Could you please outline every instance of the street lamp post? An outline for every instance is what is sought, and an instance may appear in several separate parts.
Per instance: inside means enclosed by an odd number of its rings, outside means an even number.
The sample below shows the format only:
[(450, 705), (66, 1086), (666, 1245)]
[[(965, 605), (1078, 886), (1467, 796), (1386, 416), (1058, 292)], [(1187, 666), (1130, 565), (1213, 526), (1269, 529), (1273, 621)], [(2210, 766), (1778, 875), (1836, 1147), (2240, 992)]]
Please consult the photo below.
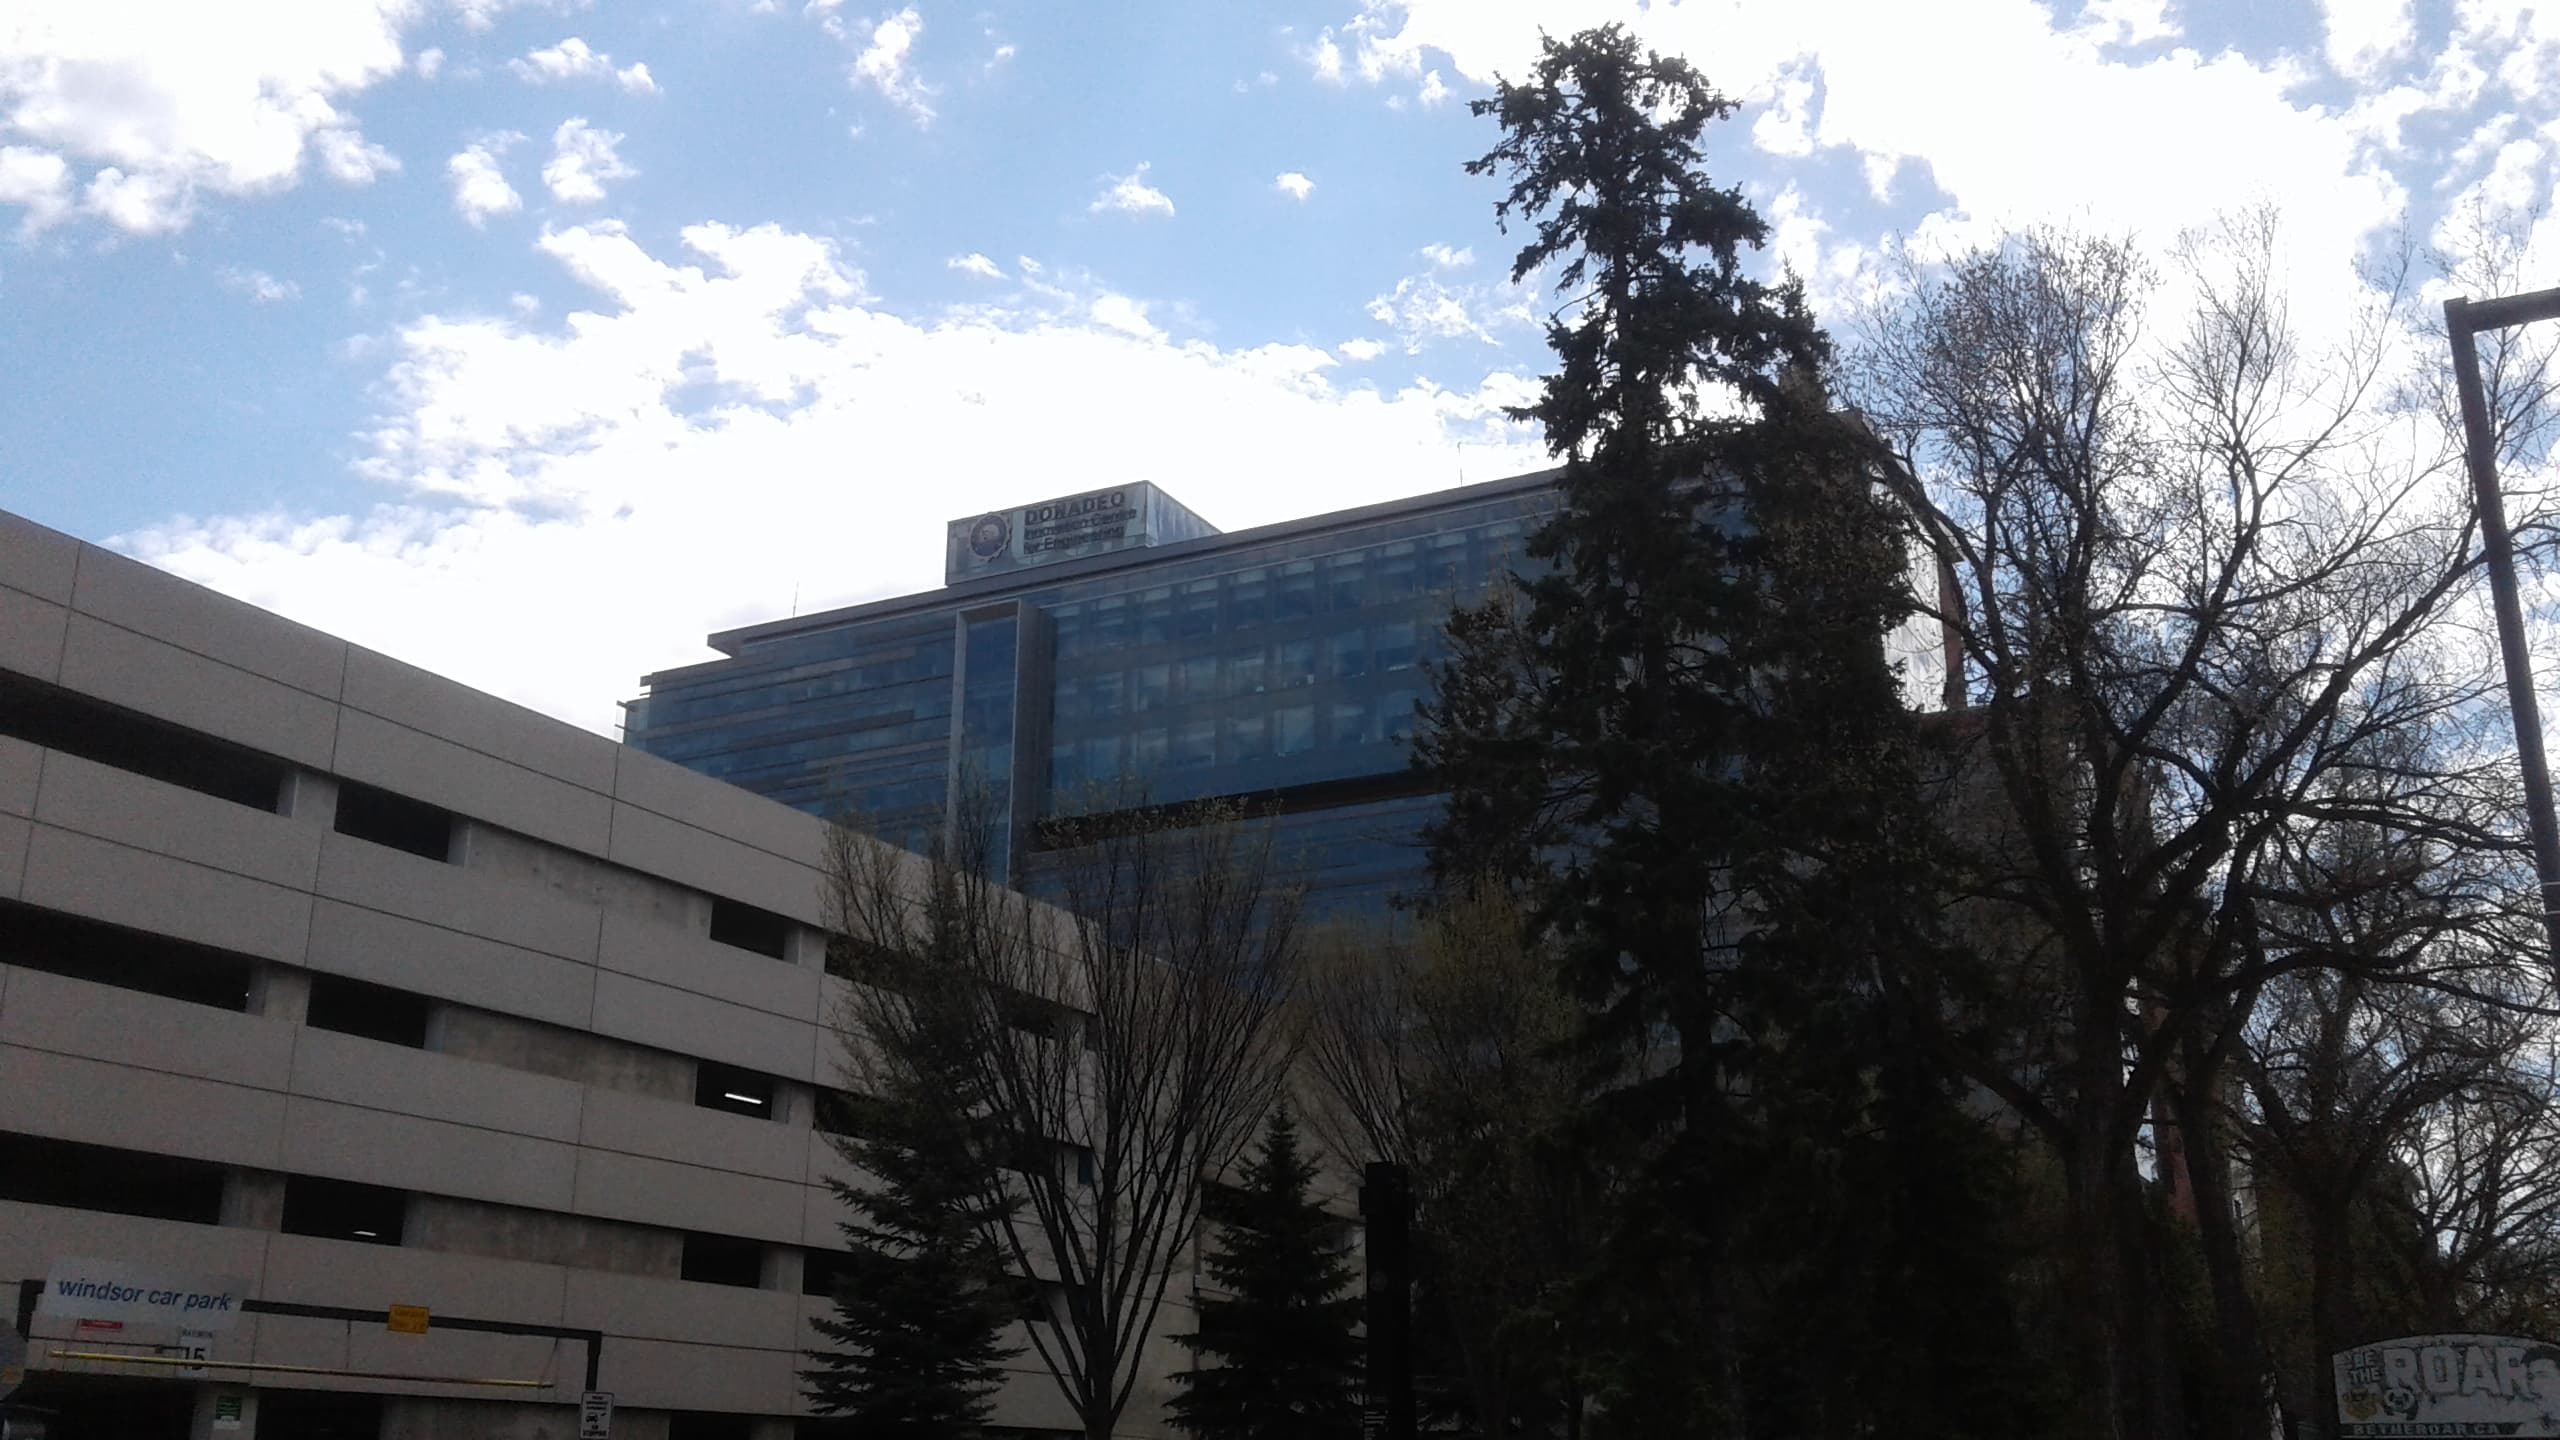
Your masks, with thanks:
[(2522, 616), (2512, 537), (2506, 523), (2496, 469), (2495, 451), (2475, 341), (2477, 333), (2560, 317), (2560, 288), (2474, 302), (2458, 297), (2447, 301), (2444, 308), (2465, 432), (2465, 452), (2488, 566), (2538, 877), (2549, 961), (2560, 967), (2560, 819), (2556, 817)]

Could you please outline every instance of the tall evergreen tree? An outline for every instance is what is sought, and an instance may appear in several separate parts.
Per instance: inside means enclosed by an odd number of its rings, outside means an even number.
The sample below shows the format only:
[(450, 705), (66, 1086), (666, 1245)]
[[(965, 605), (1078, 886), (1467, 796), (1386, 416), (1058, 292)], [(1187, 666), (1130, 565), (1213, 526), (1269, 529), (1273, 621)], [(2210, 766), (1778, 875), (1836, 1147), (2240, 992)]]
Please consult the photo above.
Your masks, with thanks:
[(851, 1433), (869, 1440), (970, 1440), (982, 1433), (1005, 1361), (1021, 1351), (1002, 1342), (1004, 1327), (1024, 1314), (1027, 1298), (1021, 1281), (1009, 1274), (995, 1237), (1004, 1202), (990, 1184), (989, 1136), (949, 1118), (979, 1109), (968, 1101), (969, 1070), (951, 1050), (967, 1042), (967, 1029), (936, 1014), (951, 983), (920, 963), (883, 958), (904, 973), (894, 981), (905, 994), (904, 1064), (867, 1068), (876, 1092), (848, 1105), (846, 1132), (832, 1137), (836, 1148), (866, 1178), (829, 1181), (848, 1214), (838, 1223), (850, 1246), (835, 1294), (835, 1315), (812, 1323), (836, 1347), (812, 1351), (804, 1380), (815, 1411), (847, 1420)]
[[(1591, 1016), (1586, 1045), (1622, 1133), (1643, 1137), (1615, 1219), (1614, 1258), (1569, 1314), (1536, 1316), (1591, 1358), (1596, 1435), (1768, 1434), (1979, 1433), (1966, 1399), (1996, 1390), (1951, 1373), (1944, 1317), (2000, 1310), (1960, 1303), (1874, 1237), (1975, 1253), (1988, 1217), (1942, 1127), (1963, 1127), (1948, 1078), (1889, 1024), (1897, 957), (1923, 946), (1931, 896), (1909, 721), (1882, 641), (1907, 611), (1901, 520), (1872, 485), (1876, 446), (1823, 392), (1830, 351), (1795, 282), (1754, 279), (1745, 262), (1769, 234), (1740, 192), (1707, 178), (1702, 137), (1736, 108), (1683, 60), (1652, 54), (1615, 26), (1548, 41), (1533, 72), (1474, 105), (1503, 135), (1469, 170), (1509, 179), (1497, 218), (1535, 224), (1511, 273), (1551, 279), (1561, 303), (1547, 330), (1557, 367), (1519, 417), (1538, 422), (1563, 467), (1559, 508), (1528, 546), (1542, 568), (1516, 592), (1459, 615), (1416, 745), (1453, 797), (1431, 839), (1436, 874), (1451, 887), (1492, 873), (1532, 898), (1535, 925), (1557, 943)], [(1996, 1287), (1997, 1262), (1965, 1267), (1954, 1279)]]
[(1309, 1197), (1315, 1167), (1300, 1153), (1295, 1125), (1285, 1109), (1272, 1114), (1259, 1152), (1245, 1167), (1241, 1189), (1213, 1191), (1206, 1212), (1220, 1227), (1220, 1246), (1205, 1264), (1211, 1278), (1228, 1296), (1200, 1301), (1198, 1331), (1175, 1339), (1198, 1360), (1215, 1361), (1175, 1376), (1182, 1387), (1170, 1407), (1176, 1423), (1206, 1440), (1345, 1440), (1359, 1432), (1360, 1343), (1353, 1332), (1362, 1304), (1352, 1282), (1347, 1225)]

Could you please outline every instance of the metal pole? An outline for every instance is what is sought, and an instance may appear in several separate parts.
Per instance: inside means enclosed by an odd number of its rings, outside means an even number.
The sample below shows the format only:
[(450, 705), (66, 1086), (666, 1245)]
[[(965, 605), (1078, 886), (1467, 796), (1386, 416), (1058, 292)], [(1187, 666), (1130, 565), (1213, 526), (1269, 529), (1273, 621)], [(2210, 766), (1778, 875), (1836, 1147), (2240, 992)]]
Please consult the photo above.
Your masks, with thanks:
[(2445, 311), (2465, 432), (2465, 451), (2489, 569), (2505, 674), (2539, 880), (2548, 962), (2560, 968), (2560, 816), (2556, 816), (2522, 615), (2512, 540), (2504, 515), (2485, 395), (2474, 336), (2484, 322), (2514, 324), (2549, 313), (2560, 304), (2560, 291), (2494, 300), (2477, 307), (2461, 297), (2446, 301)]
[(1359, 1204), (1365, 1222), (1367, 1358), (1361, 1440), (1413, 1440), (1417, 1431), (1410, 1348), (1410, 1241), (1411, 1192), (1404, 1166), (1390, 1162), (1372, 1162), (1365, 1166)]

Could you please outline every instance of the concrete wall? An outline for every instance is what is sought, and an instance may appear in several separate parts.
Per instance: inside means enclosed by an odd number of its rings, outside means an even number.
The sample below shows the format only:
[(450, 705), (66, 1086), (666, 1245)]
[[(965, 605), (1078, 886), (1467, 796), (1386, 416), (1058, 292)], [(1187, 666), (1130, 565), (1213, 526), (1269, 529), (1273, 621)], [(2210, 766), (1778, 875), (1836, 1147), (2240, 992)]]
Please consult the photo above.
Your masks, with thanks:
[[(802, 928), (779, 960), (709, 940), (714, 896), (818, 925), (820, 826), (791, 810), (0, 513), (0, 667), (280, 758), (293, 770), (271, 812), (0, 736), (0, 898), (212, 946), (258, 961), (244, 1013), (0, 963), (0, 1129), (224, 1166), (219, 1224), (201, 1225), (0, 1200), (0, 1275), (40, 1277), (58, 1256), (100, 1256), (253, 1279), (261, 1298), (602, 1328), (604, 1384), (621, 1398), (617, 1434), (655, 1440), (676, 1409), (755, 1415), (766, 1440), (803, 1409), (795, 1373), (824, 1302), (798, 1294), (802, 1246), (835, 1247), (828, 1148), (808, 1127), (807, 1086), (834, 1078), (833, 997), (815, 930)], [(544, 1340), (265, 1315), (221, 1336), (214, 1358), (426, 1375), (548, 1377), (540, 1403), (427, 1381), (265, 1376), (257, 1384), (388, 1393), (386, 1436), (544, 1437), (574, 1433), (575, 1347)], [(287, 1176), (334, 1178), (409, 1191), (403, 1245), (281, 1233)], [(415, 1049), (305, 1025), (313, 974), (369, 981), (432, 1000), (427, 1048)], [(334, 831), (339, 781), (357, 781), (447, 809), (463, 820), (446, 861), (389, 849)], [(738, 1237), (766, 1247), (757, 1289), (678, 1279), (686, 1230)], [(780, 1081), (775, 1119), (711, 1111), (691, 1104), (699, 1061), (744, 1067)], [(1054, 1429), (1071, 1423), (1034, 1359), (998, 1400), (1004, 1423)], [(145, 1350), (173, 1338), (137, 1328), (114, 1343)]]

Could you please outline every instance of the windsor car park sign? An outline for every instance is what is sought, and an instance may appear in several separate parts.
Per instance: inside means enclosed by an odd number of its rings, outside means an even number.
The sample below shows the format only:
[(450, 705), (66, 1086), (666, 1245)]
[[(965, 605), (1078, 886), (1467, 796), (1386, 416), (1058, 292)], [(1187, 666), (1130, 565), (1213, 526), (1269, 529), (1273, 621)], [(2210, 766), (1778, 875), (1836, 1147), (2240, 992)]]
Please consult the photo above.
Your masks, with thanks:
[(251, 1281), (241, 1277), (205, 1277), (116, 1261), (61, 1257), (53, 1262), (36, 1306), (37, 1315), (71, 1320), (160, 1325), (215, 1331), (231, 1328), (252, 1290)]
[(2458, 1333), (2416, 1335), (2378, 1341), (2337, 1352), (2333, 1366), (2341, 1440), (2390, 1437), (2499, 1436), (2527, 1440), (2560, 1438), (2560, 1344), (2518, 1337)]

